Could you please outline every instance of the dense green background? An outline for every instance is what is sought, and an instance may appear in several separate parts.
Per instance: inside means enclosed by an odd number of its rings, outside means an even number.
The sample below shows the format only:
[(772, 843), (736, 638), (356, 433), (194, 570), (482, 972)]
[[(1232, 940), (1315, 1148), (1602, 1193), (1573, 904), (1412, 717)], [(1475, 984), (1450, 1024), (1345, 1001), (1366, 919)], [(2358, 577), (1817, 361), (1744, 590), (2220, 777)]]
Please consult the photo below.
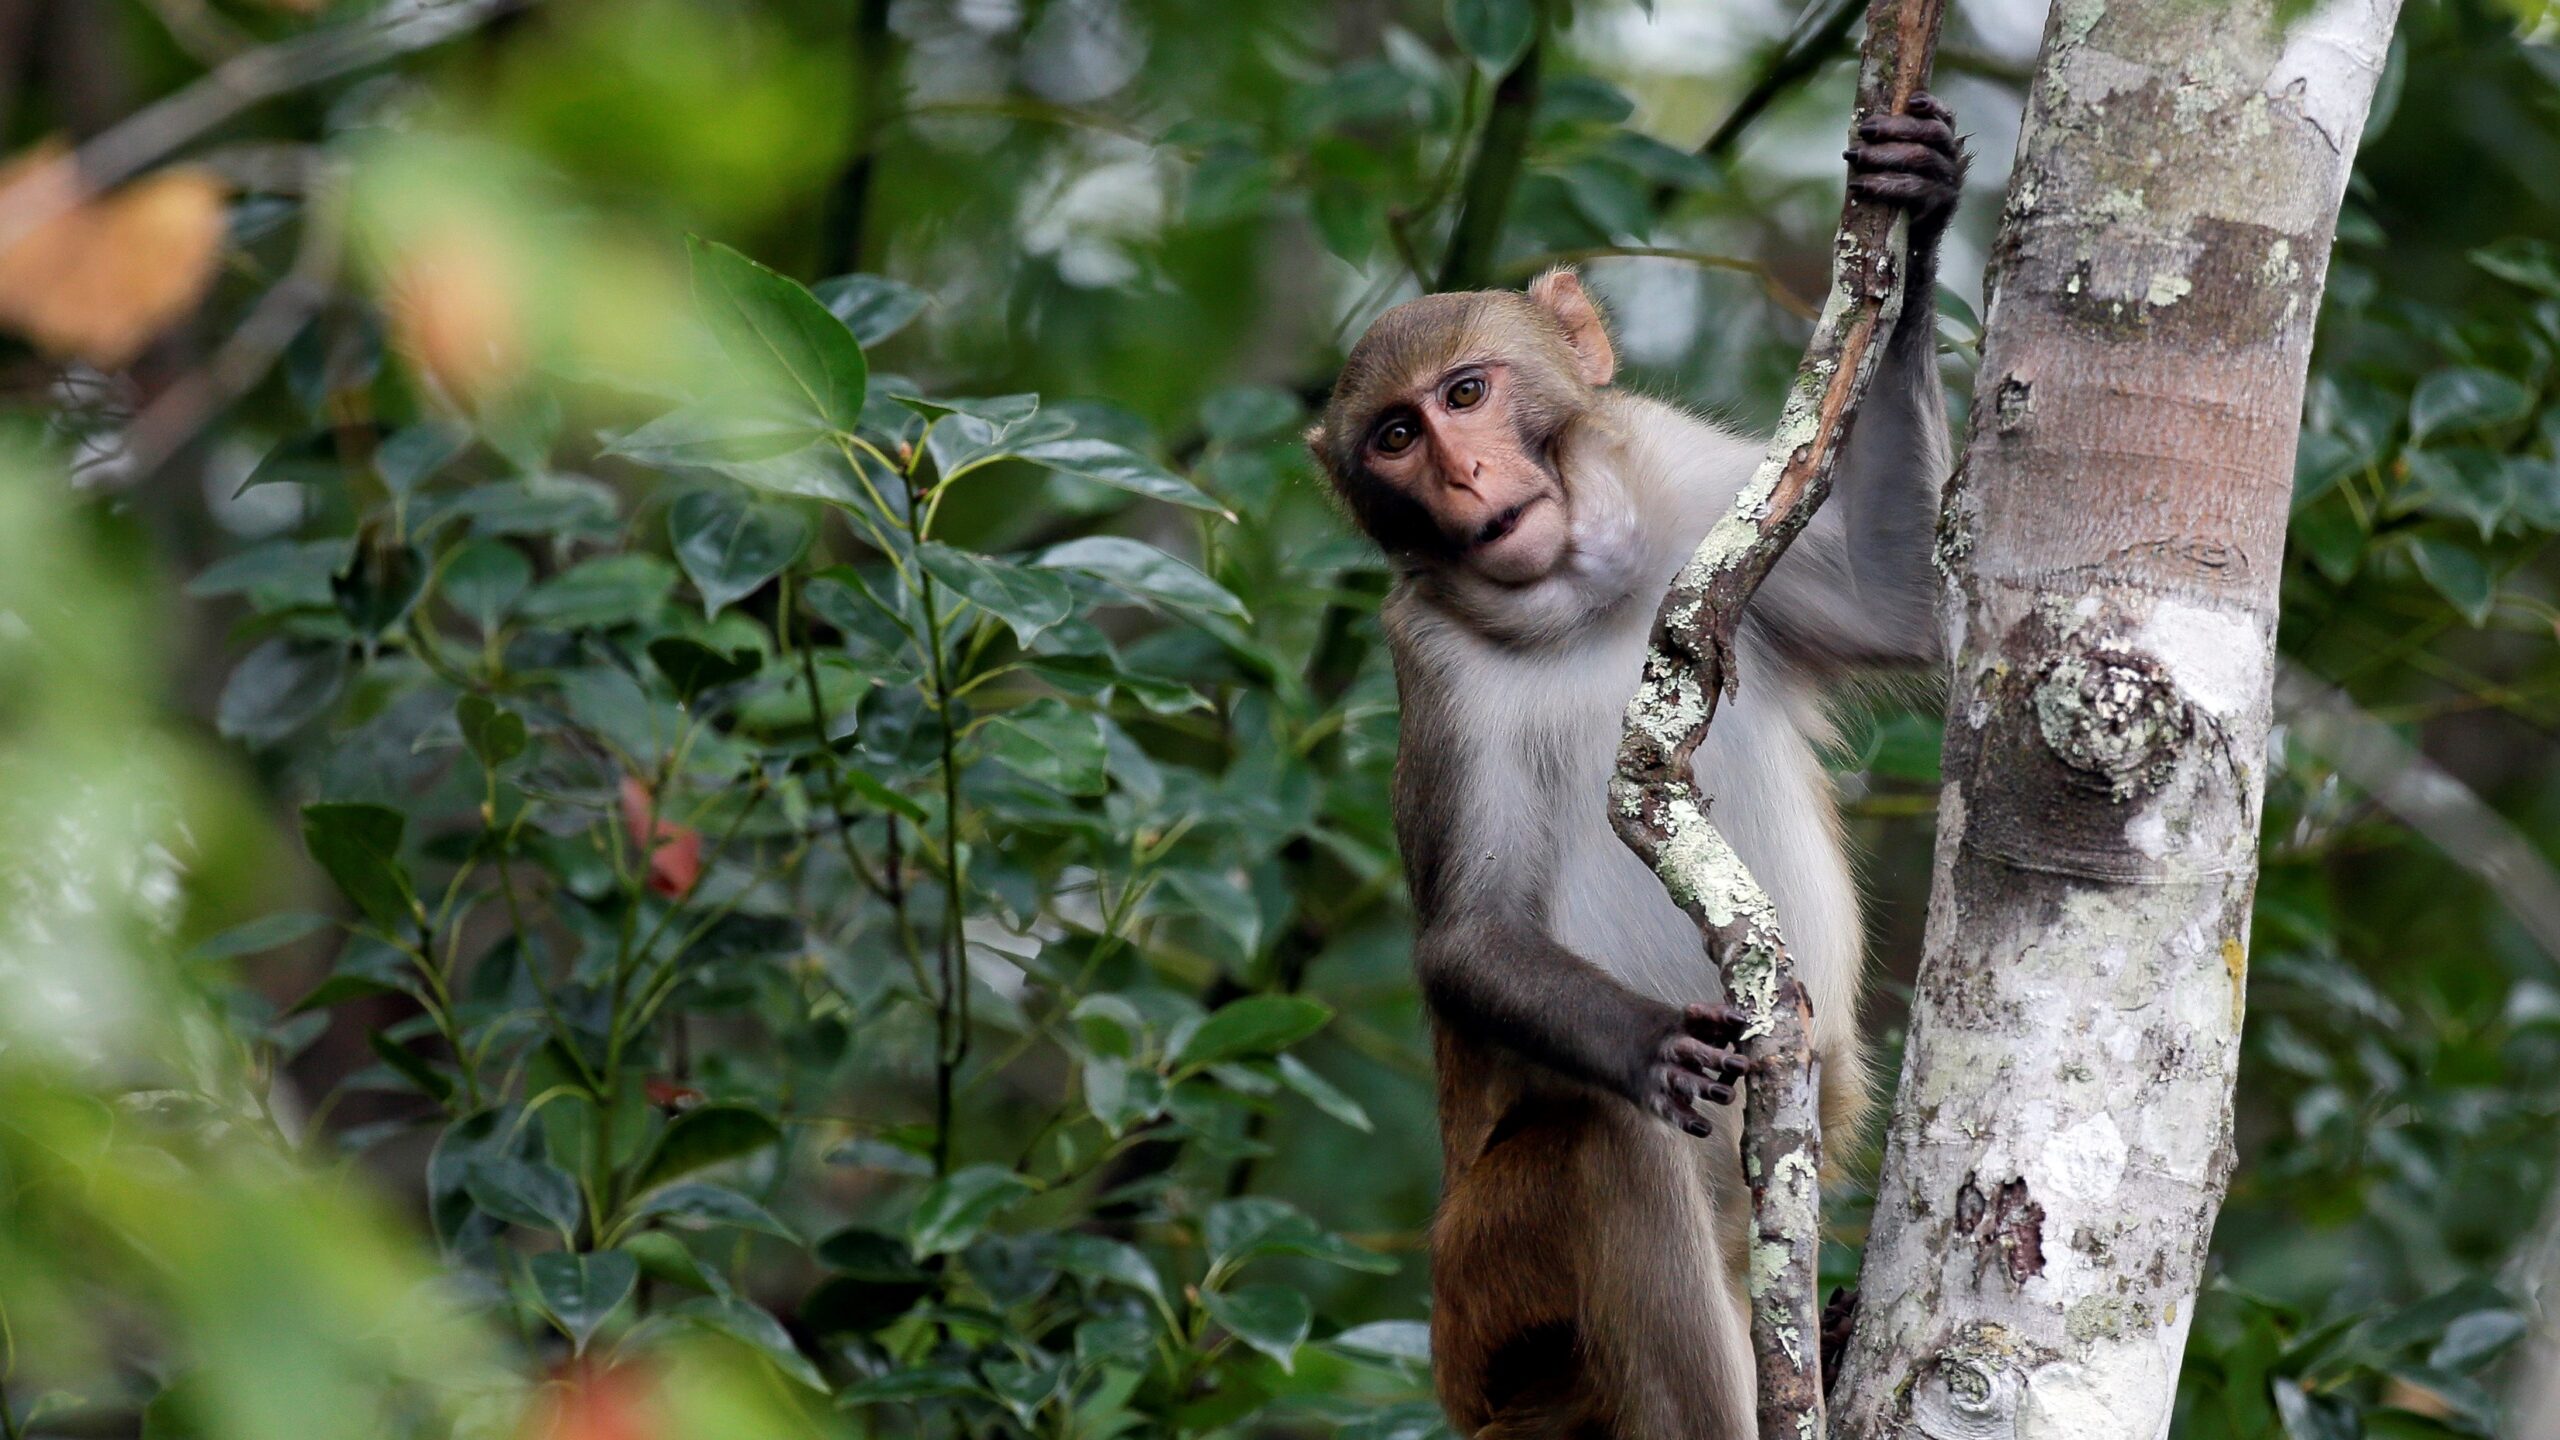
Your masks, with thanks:
[[(1295, 437), (1343, 344), (1380, 308), (1442, 278), (1501, 284), (1575, 257), (1617, 312), (1633, 382), (1756, 425), (1769, 417), (1821, 287), (1847, 103), (1848, 6), (1587, 0), (1542, 20), (1529, 0), (1245, 5), (1226, 0), (548, 0), (452, 42), (290, 91), (183, 146), (236, 183), (220, 281), (199, 313), (116, 376), (0, 346), (0, 1111), (0, 1375), (10, 1435), (765, 1434), (1429, 1433), (1419, 1239), (1437, 1179), (1426, 1060), (1384, 801), (1395, 701), (1371, 614), (1385, 576), (1326, 501)], [(2510, 1258), (2536, 1224), (2560, 1144), (2560, 965), (2480, 874), (2477, 840), (2430, 843), (2289, 729), (2269, 793), (2236, 1174), (2184, 1379), (2181, 1436), (2488, 1434), (2533, 1288)], [(2306, 421), (2282, 648), (2550, 852), (2560, 840), (2554, 530), (2560, 530), (2560, 23), (2538, 4), (2411, 0), (2344, 213)], [(0, 142), (95, 137), (231, 56), (401, 7), (216, 0), (0, 2)], [(1928, 693), (1858, 701), (1836, 766), (1873, 897), (1874, 1027), (1894, 1039), (1919, 937), (1938, 739)], [(1959, 406), (2038, 7), (1956, 3), (1939, 85), (1975, 137), (1972, 198), (1949, 247), (1945, 369)], [(212, 372), (241, 389), (143, 466), (128, 427)], [(1863, 1197), (1835, 1196), (1837, 1278), (1853, 1275)]]

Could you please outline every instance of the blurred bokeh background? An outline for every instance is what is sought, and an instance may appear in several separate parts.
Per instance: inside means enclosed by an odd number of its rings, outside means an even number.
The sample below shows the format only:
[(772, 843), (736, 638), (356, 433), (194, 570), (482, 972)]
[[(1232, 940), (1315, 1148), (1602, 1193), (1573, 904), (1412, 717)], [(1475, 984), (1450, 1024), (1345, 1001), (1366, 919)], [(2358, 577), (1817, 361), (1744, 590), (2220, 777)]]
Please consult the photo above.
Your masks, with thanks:
[[(1859, 6), (1766, 0), (0, 0), (0, 1434), (14, 1436), (1430, 1434), (1420, 1249), (1439, 1164), (1385, 795), (1396, 709), (1372, 614), (1385, 574), (1331, 510), (1296, 438), (1349, 338), (1396, 300), (1578, 262), (1614, 313), (1632, 382), (1755, 427), (1770, 419), (1825, 283)], [(2181, 1388), (2181, 1436), (2486, 1436), (2545, 1296), (2528, 1256), (2560, 1154), (2559, 575), (2560, 14), (2542, 0), (2410, 0), (2345, 206), (2304, 423), (2234, 1181)], [(1871, 893), (1875, 1030), (1896, 1040), (1928, 882), (1937, 698), (1919, 679), (1855, 697), (1836, 769)], [(1956, 0), (1939, 69), (1975, 159), (1943, 278), (1944, 374), (1962, 412), (1991, 240), (2044, 10), (2030, 0)], [(1874, 1136), (1856, 1137), (1826, 1269), (1852, 1278)]]

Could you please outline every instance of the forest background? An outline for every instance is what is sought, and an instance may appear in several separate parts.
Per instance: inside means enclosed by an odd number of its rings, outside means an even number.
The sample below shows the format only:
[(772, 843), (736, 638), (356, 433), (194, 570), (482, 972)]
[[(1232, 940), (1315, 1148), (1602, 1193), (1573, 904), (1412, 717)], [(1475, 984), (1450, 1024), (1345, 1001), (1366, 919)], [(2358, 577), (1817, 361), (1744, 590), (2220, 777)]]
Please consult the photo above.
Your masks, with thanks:
[[(1373, 619), (1384, 568), (1332, 510), (1297, 438), (1345, 343), (1394, 300), (1579, 263), (1613, 313), (1632, 382), (1755, 427), (1769, 423), (1824, 283), (1859, 6), (1709, 3), (720, 0), (0, 0), (0, 832), (0, 1387), (8, 1436), (413, 1434), (1431, 1434), (1420, 1244), (1439, 1164), (1386, 797), (1396, 702)], [(2181, 1384), (2180, 1436), (2484, 1435), (2543, 1310), (2536, 1242), (2560, 1149), (2560, 646), (2560, 12), (2501, 0), (2420, 0), (2405, 12), (2341, 220), (2300, 448), (2234, 1178)], [(1919, 684), (1857, 698), (1833, 759), (1871, 899), (1874, 1030), (1895, 1045), (1927, 889), (1939, 698)], [(1956, 3), (1938, 76), (1976, 155), (1943, 275), (1945, 375), (1965, 404), (1981, 289), (2042, 6)], [(1825, 1269), (1852, 1280), (1875, 1137), (1851, 1138)], [(110, 190), (66, 188), (63, 153)]]

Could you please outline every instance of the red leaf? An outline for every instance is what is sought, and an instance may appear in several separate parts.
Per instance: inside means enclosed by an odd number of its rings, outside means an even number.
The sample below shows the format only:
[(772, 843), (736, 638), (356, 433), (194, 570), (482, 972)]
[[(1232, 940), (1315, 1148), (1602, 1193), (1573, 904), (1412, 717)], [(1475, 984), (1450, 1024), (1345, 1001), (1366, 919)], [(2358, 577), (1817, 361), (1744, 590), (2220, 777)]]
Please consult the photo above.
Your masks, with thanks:
[(620, 794), (624, 820), (633, 845), (649, 847), (648, 887), (664, 898), (682, 899), (698, 884), (703, 867), (701, 834), (692, 827), (656, 818), (654, 800), (644, 782), (627, 775), (621, 781)]
[(661, 1440), (666, 1434), (665, 1420), (655, 1399), (653, 1379), (638, 1365), (609, 1367), (587, 1362), (576, 1362), (560, 1370), (539, 1394), (522, 1431), (522, 1440)]

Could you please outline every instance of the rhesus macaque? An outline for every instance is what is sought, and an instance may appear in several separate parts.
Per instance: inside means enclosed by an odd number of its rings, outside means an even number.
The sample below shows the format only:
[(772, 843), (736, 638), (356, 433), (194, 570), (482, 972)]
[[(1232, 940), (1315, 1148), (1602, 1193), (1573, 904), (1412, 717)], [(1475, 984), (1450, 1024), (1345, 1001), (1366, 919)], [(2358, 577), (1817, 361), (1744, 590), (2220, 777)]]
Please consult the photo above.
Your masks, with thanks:
[[(1420, 927), (1415, 965), (1434, 1024), (1446, 1190), (1432, 1233), (1436, 1385), (1457, 1431), (1480, 1439), (1745, 1440), (1754, 1426), (1742, 1245), (1748, 1205), (1731, 1124), (1713, 1141), (1698, 1102), (1728, 1103), (1746, 1065), (1698, 930), (1613, 832), (1604, 807), (1623, 717), (1666, 585), (1751, 474), (1764, 447), (1667, 403), (1611, 387), (1616, 361), (1605, 321), (1571, 270), (1555, 270), (1527, 291), (1428, 295), (1382, 315), (1350, 354), (1312, 445), (1353, 517), (1392, 559), (1398, 576), (1382, 610), (1404, 706), (1394, 811)], [(1738, 638), (1739, 695), (1723, 705), (1695, 765), (1715, 822), (1772, 897), (1811, 999), (1827, 1129), (1853, 1136), (1869, 1087), (1857, 1015), (1862, 943), (1855, 884), (1818, 750), (1828, 735), (1821, 686), (1861, 667), (1921, 665), (1939, 658), (1929, 548), (1949, 449), (1934, 346), (1934, 259), (1964, 168), (1949, 111), (1918, 94), (1905, 114), (1868, 120), (1848, 157), (1854, 190), (1905, 207), (1911, 219), (1910, 285), (1880, 373), (1846, 444), (1833, 496), (1752, 600)]]

